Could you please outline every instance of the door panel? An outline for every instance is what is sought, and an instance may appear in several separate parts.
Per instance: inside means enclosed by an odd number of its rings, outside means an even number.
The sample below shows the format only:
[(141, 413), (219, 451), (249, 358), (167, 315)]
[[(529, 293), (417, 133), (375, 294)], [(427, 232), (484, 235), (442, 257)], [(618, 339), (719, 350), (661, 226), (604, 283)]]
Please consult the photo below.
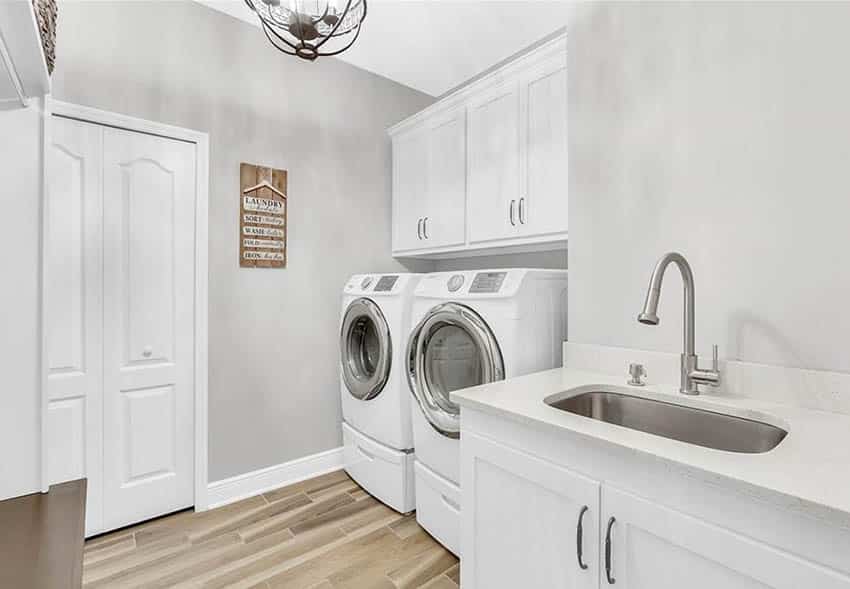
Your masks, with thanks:
[(88, 477), (86, 528), (88, 534), (100, 528), (102, 515), (102, 287), (102, 129), (95, 125), (57, 117), (51, 119), (51, 141), (47, 155), (49, 172), (45, 210), (47, 224), (45, 262), (47, 267), (46, 298), (47, 381), (46, 452), (48, 483), (52, 484), (83, 477)]
[(425, 213), (425, 234), (427, 247), (443, 247), (463, 244), (465, 240), (466, 214), (466, 123), (465, 110), (461, 109), (448, 116), (434, 122), (430, 128), (429, 147), (429, 185)]
[[(528, 588), (549, 589), (555, 587), (569, 589), (589, 589), (597, 586), (598, 559), (597, 546), (599, 514), (599, 483), (556, 465), (491, 440), (464, 431), (462, 439), (463, 545), (462, 586), (472, 589)], [(579, 535), (581, 540), (581, 556), (585, 569), (579, 565)], [(577, 533), (580, 516), (582, 533)]]
[[(516, 207), (519, 195), (519, 93), (517, 84), (509, 84), (488, 93), (469, 107), (469, 239), (473, 244), (514, 236), (517, 230)], [(511, 222), (511, 207), (515, 211)]]
[(395, 137), (393, 141), (394, 175), (393, 204), (393, 251), (404, 251), (424, 248), (425, 244), (419, 231), (420, 221), (424, 216), (422, 208), (427, 196), (428, 185), (427, 181), (428, 165), (428, 136), (422, 129), (417, 130)]
[(193, 502), (193, 438), (194, 356), (193, 335), (195, 162), (193, 144), (115, 129), (104, 130), (104, 289), (109, 294), (104, 303), (104, 490), (104, 526), (118, 526), (190, 506)]
[[(611, 532), (612, 554), (612, 576), (616, 586), (631, 589), (678, 589), (684, 587), (692, 589), (760, 589), (764, 588), (785, 589), (815, 588), (824, 589), (846, 589), (850, 583), (850, 577), (701, 520), (609, 487), (603, 487), (601, 554), (604, 554), (604, 537), (610, 517), (616, 518)], [(600, 587), (610, 587), (602, 564), (600, 575)]]
[(544, 69), (524, 82), (523, 88), (525, 105), (526, 133), (524, 149), (526, 178), (522, 205), (521, 234), (542, 235), (567, 231), (568, 174), (567, 157), (567, 83), (565, 58), (560, 57), (546, 65)]
[(122, 186), (124, 235), (121, 243), (124, 263), (122, 291), (124, 296), (122, 307), (122, 323), (126, 328), (122, 362), (124, 366), (174, 361), (174, 309), (175, 250), (175, 202), (180, 197), (174, 192), (175, 173), (150, 159), (139, 159), (120, 164)]

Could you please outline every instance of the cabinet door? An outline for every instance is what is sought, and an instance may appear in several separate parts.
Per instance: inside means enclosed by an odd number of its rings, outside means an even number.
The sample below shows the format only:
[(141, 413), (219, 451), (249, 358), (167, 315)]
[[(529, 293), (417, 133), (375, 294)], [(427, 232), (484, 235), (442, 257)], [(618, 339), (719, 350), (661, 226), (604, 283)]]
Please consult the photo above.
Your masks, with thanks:
[(425, 247), (421, 230), (421, 224), (423, 217), (422, 208), (427, 196), (428, 162), (428, 135), (423, 129), (417, 129), (393, 138), (393, 168), (394, 172), (393, 193), (393, 252), (413, 250)]
[(539, 236), (557, 233), (566, 233), (568, 216), (567, 104), (566, 55), (557, 55), (530, 72), (522, 82), (523, 124), (521, 129), (523, 137), (524, 187), (518, 205), (518, 213), (521, 234)]
[[(611, 583), (622, 589), (760, 589), (767, 587), (777, 589), (847, 589), (850, 585), (850, 577), (709, 523), (609, 487), (603, 487), (602, 508), (600, 587), (608, 587)], [(606, 575), (605, 539), (610, 519), (614, 518), (610, 534), (611, 558), (611, 582)]]
[(437, 248), (463, 244), (465, 240), (466, 206), (466, 123), (465, 110), (460, 109), (448, 115), (437, 118), (429, 126), (428, 193), (424, 209), (423, 230), (426, 248)]
[(186, 142), (115, 129), (104, 130), (103, 208), (104, 344), (103, 460), (104, 464), (104, 528), (115, 528), (193, 505), (194, 458), (194, 224), (196, 167), (194, 146)]
[(471, 104), (469, 110), (469, 197), (469, 239), (472, 244), (508, 238), (516, 235), (518, 226), (519, 174), (519, 88), (517, 83), (511, 83), (489, 91)]
[(599, 484), (569, 470), (488, 439), (464, 431), (461, 440), (462, 468), (462, 586), (466, 589), (504, 589), (521, 587), (525, 589), (567, 589), (596, 587), (598, 575)]

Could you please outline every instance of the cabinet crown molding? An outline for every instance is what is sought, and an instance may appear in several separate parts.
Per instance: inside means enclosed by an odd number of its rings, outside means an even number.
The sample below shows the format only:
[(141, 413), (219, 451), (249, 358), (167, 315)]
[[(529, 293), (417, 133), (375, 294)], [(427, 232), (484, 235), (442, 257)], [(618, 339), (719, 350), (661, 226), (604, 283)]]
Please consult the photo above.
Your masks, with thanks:
[(491, 88), (499, 85), (547, 60), (560, 53), (566, 65), (567, 32), (562, 32), (552, 38), (507, 62), (443, 96), (431, 105), (392, 126), (387, 130), (391, 137), (415, 127), (430, 118), (451, 110), (464, 107), (474, 96)]

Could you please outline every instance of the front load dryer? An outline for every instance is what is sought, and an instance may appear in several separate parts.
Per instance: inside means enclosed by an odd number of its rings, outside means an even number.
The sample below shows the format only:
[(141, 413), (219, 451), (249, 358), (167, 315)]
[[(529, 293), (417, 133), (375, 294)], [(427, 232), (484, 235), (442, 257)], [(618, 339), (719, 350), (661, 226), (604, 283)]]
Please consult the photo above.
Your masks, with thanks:
[(399, 512), (408, 513), (415, 508), (413, 464), (413, 442), (411, 422), (411, 397), (406, 383), (404, 357), (406, 341), (411, 326), (410, 317), (413, 291), (421, 276), (414, 274), (354, 275), (344, 285), (340, 337), (341, 391), (345, 471), (369, 493)]
[(560, 366), (563, 342), (566, 337), (567, 272), (555, 270), (506, 269), (502, 270), (434, 273), (424, 276), (416, 288), (412, 315), (414, 327), (408, 340), (405, 358), (409, 388), (415, 399), (412, 410), (413, 429), (416, 458), (415, 466), (417, 519), (420, 525), (452, 552), (460, 555), (460, 407), (450, 400), (449, 393), (461, 389)]

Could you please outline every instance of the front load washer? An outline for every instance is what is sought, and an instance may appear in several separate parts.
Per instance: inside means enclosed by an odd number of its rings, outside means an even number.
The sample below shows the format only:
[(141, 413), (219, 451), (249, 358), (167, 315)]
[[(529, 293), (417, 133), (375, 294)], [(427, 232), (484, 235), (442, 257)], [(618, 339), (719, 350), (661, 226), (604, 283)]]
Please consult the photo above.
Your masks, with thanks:
[(386, 274), (382, 275), (354, 275), (347, 281), (343, 293), (340, 338), (341, 391), (345, 471), (368, 492), (397, 511), (407, 513), (415, 508), (413, 464), (413, 441), (411, 423), (411, 397), (406, 383), (404, 357), (407, 336), (410, 330), (412, 293), (421, 276), (414, 274)]
[(405, 355), (406, 373), (410, 390), (416, 401), (412, 409), (415, 452), (417, 522), (448, 549), (459, 556), (460, 522), (460, 499), (459, 452), (460, 408), (448, 398), (452, 391), (560, 366), (562, 344), (566, 337), (567, 271), (523, 269), (433, 273), (422, 278), (415, 291), (412, 316), (414, 327), (409, 338)]

